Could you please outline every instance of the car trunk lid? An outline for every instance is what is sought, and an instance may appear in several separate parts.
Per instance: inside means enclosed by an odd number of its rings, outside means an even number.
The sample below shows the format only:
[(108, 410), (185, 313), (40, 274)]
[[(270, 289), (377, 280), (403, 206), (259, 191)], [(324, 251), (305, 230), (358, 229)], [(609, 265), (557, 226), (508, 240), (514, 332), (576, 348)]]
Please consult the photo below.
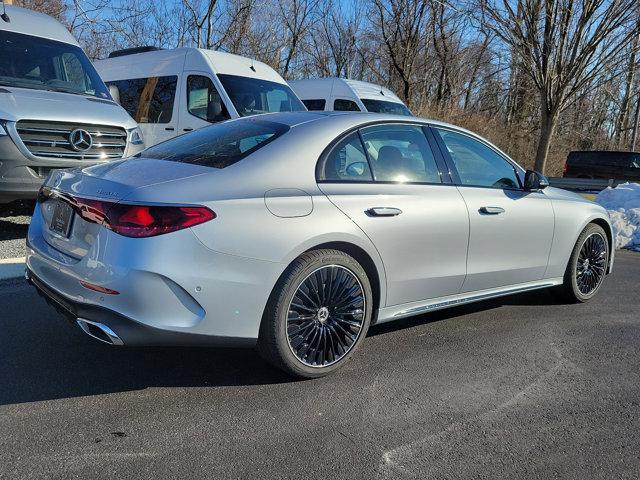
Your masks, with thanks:
[[(136, 158), (79, 169), (59, 170), (52, 173), (45, 183), (39, 198), (43, 223), (43, 234), (47, 242), (56, 249), (70, 256), (79, 259), (85, 256), (93, 244), (102, 226), (98, 218), (98, 204), (116, 204), (139, 188), (181, 180), (211, 172), (210, 168), (189, 164), (150, 159), (140, 159)], [(87, 220), (95, 211), (98, 222)], [(82, 209), (85, 213), (85, 218), (78, 214)], [(167, 199), (167, 203), (171, 203), (171, 199)]]

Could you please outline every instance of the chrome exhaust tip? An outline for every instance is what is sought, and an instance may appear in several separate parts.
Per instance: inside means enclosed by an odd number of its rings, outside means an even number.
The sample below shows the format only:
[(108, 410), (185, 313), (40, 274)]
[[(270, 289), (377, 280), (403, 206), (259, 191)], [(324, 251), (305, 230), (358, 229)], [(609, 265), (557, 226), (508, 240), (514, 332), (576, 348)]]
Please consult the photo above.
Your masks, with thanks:
[(107, 344), (120, 346), (125, 344), (124, 343), (111, 328), (106, 325), (81, 318), (77, 318), (76, 322), (85, 333), (95, 339)]

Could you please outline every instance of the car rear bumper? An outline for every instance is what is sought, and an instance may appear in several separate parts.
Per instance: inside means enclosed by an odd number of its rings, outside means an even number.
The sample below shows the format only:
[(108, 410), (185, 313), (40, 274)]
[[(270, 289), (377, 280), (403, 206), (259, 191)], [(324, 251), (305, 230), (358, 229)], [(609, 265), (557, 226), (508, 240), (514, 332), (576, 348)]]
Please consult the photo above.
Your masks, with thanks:
[[(280, 264), (216, 252), (204, 246), (189, 229), (143, 239), (123, 237), (103, 227), (84, 231), (84, 236), (92, 238), (92, 245), (67, 253), (45, 239), (51, 236), (38, 203), (34, 212), (27, 236), (27, 274), (33, 284), (56, 306), (75, 321), (80, 319), (109, 327), (125, 345), (250, 345), (256, 342), (264, 309), (272, 288), (284, 267)], [(82, 323), (84, 331), (91, 334), (91, 323)], [(93, 290), (95, 286), (115, 293)]]
[(26, 279), (47, 302), (72, 322), (77, 324), (84, 332), (102, 342), (114, 345), (141, 346), (209, 346), (232, 347), (252, 347), (257, 342), (255, 338), (226, 337), (171, 331), (157, 328), (143, 324), (107, 308), (80, 302), (70, 299), (49, 287), (27, 267), (25, 274)]

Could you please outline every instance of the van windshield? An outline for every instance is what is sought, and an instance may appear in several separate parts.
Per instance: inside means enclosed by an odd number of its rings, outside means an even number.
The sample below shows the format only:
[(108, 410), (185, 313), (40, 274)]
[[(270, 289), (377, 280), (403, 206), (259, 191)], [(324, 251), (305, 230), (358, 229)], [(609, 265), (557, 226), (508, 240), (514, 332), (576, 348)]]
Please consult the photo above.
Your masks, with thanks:
[(266, 113), (293, 111), (305, 111), (306, 109), (302, 103), (287, 85), (269, 81), (233, 75), (218, 74), (219, 79), (237, 111), (240, 116), (247, 116)]
[(110, 99), (109, 92), (81, 48), (73, 45), (33, 36), (0, 30), (0, 85), (41, 90), (54, 91), (83, 95), (87, 95)]
[(404, 104), (395, 102), (385, 101), (370, 99), (361, 99), (368, 112), (391, 114), (408, 116), (412, 116), (412, 114), (408, 108)]

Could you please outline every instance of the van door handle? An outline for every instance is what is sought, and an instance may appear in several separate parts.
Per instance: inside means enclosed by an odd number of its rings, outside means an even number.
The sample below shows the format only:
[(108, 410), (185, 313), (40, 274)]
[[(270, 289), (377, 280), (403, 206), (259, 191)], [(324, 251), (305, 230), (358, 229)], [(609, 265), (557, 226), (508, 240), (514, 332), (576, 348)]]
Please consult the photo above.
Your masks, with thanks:
[(479, 209), (480, 214), (493, 215), (500, 214), (505, 212), (504, 208), (493, 206), (484, 206)]
[(193, 128), (183, 128), (183, 131), (188, 132), (193, 131)]
[(387, 217), (396, 216), (402, 213), (402, 210), (392, 207), (373, 207), (366, 210), (365, 212), (368, 216), (377, 217)]
[(166, 126), (165, 131), (174, 131), (174, 128), (172, 127), (167, 127)]

